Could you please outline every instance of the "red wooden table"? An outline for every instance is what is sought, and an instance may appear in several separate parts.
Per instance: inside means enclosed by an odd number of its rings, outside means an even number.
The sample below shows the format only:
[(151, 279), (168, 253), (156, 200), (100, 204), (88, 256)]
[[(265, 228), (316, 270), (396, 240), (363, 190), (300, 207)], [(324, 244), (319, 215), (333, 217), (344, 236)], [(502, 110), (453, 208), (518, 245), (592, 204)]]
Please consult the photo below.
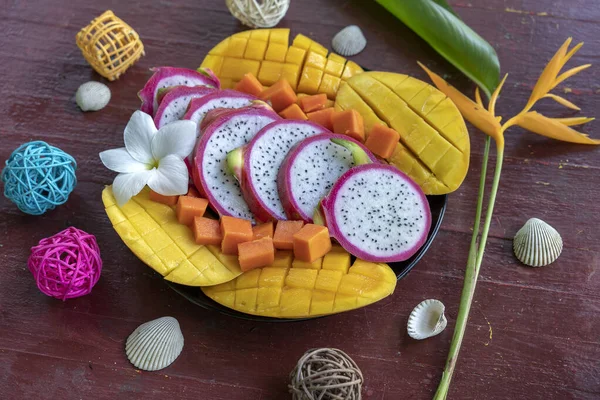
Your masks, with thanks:
[[(150, 398), (256, 400), (287, 398), (288, 373), (302, 353), (312, 347), (331, 346), (343, 349), (355, 359), (366, 377), (364, 393), (367, 399), (430, 399), (440, 378), (454, 327), (472, 224), (482, 150), (482, 134), (472, 129), (472, 165), (464, 186), (450, 196), (448, 211), (439, 235), (423, 260), (398, 286), (393, 296), (364, 309), (307, 322), (279, 324), (246, 322), (197, 308), (168, 288), (161, 277), (139, 261), (118, 238), (103, 211), (99, 193), (114, 176), (99, 163), (98, 152), (122, 145), (123, 128), (132, 112), (140, 106), (136, 94), (149, 75), (148, 67), (162, 65), (197, 67), (209, 49), (225, 37), (244, 28), (232, 18), (221, 1), (24, 1), (0, 0), (0, 116), (0, 160), (5, 160), (20, 143), (35, 139), (47, 140), (77, 158), (79, 184), (67, 203), (39, 218), (22, 214), (4, 197), (0, 201), (0, 399), (111, 399)], [(515, 128), (508, 134), (505, 166), (486, 256), (450, 396), (454, 399), (596, 399), (600, 397), (600, 233), (600, 149), (555, 142)], [(568, 36), (588, 42), (571, 64), (599, 63), (600, 11), (597, 0), (502, 0), (474, 1), (452, 0), (452, 4), (463, 19), (496, 48), (504, 71), (511, 73), (499, 105), (500, 114), (512, 115), (520, 110), (545, 63)], [(301, 32), (327, 45), (338, 30), (351, 23), (363, 27), (369, 42), (366, 50), (353, 59), (368, 68), (408, 73), (426, 80), (415, 60), (422, 61), (470, 94), (474, 86), (410, 31), (372, 1), (295, 0), (281, 26)], [(97, 113), (82, 113), (74, 103), (74, 92), (82, 82), (100, 79), (85, 62), (75, 44), (75, 33), (108, 7), (136, 29), (143, 39), (147, 55), (118, 81), (109, 84), (113, 97), (108, 107)], [(104, 262), (102, 277), (90, 295), (63, 303), (39, 293), (26, 266), (30, 246), (72, 224), (97, 236)], [(172, 366), (154, 374), (133, 369), (124, 355), (124, 339), (141, 323), (167, 314), (179, 319), (185, 338), (184, 352)], [(559, 229), (566, 245), (562, 255), (552, 266), (539, 269), (526, 268), (516, 261), (511, 250), (513, 233), (530, 217), (540, 217)], [(447, 305), (449, 328), (436, 338), (418, 342), (407, 337), (405, 326), (410, 309), (425, 298), (438, 298)], [(600, 66), (595, 66), (558, 88), (588, 116), (600, 113)], [(548, 101), (540, 105), (539, 111), (555, 116), (575, 115)], [(592, 136), (600, 137), (596, 122), (586, 129)]]

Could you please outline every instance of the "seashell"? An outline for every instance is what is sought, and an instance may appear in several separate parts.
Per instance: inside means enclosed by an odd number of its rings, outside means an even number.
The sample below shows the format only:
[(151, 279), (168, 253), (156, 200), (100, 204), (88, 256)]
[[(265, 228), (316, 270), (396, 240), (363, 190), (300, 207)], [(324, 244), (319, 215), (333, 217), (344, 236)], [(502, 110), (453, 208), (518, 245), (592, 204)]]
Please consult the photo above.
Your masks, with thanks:
[(434, 336), (442, 332), (447, 327), (447, 320), (444, 314), (445, 308), (444, 304), (438, 300), (432, 299), (427, 299), (418, 304), (411, 313), (408, 320), (407, 329), (409, 336), (415, 339), (420, 340)]
[(350, 25), (338, 32), (332, 39), (332, 47), (335, 52), (343, 56), (353, 56), (361, 52), (366, 46), (367, 42), (365, 37), (360, 28), (355, 25)]
[(551, 226), (542, 220), (535, 218), (531, 218), (525, 224), (516, 234), (513, 241), (513, 248), (515, 256), (525, 265), (533, 267), (539, 267), (548, 265), (555, 261), (561, 254), (563, 247), (563, 242), (559, 233)]
[(102, 109), (109, 103), (111, 96), (110, 89), (105, 85), (99, 82), (90, 81), (81, 85), (78, 89), (75, 96), (77, 105), (84, 111), (96, 111)]
[(181, 352), (184, 344), (184, 339), (178, 321), (172, 317), (163, 317), (158, 319), (147, 322), (139, 326), (128, 338), (126, 344), (126, 354), (129, 360), (136, 368), (148, 371), (155, 371), (165, 368), (175, 361)]

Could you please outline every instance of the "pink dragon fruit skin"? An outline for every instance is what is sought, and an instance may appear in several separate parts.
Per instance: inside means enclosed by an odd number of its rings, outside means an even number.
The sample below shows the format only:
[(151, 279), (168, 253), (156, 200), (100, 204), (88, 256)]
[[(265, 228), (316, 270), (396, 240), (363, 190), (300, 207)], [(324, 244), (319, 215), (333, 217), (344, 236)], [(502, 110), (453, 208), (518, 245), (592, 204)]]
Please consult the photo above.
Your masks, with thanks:
[(187, 108), (191, 100), (203, 97), (217, 91), (216, 89), (204, 86), (196, 86), (192, 87), (184, 86), (180, 86), (172, 89), (164, 96), (157, 109), (154, 118), (155, 125), (159, 129), (163, 126), (171, 122), (181, 119), (184, 115)]
[(158, 107), (157, 95), (159, 90), (165, 88), (175, 86), (207, 86), (220, 89), (220, 82), (212, 72), (208, 73), (204, 73), (189, 69), (163, 66), (150, 69), (155, 72), (142, 89), (138, 93), (139, 98), (142, 100), (141, 111), (145, 112), (153, 117)]
[[(265, 222), (272, 220), (283, 220), (287, 219), (277, 188), (277, 176), (285, 157), (291, 148), (305, 138), (325, 133), (332, 133), (321, 126), (308, 121), (290, 120), (281, 120), (272, 123), (262, 129), (242, 151), (243, 164), (239, 178), (244, 198), (258, 221)], [(230, 169), (234, 169), (230, 162)]]
[(268, 107), (260, 105), (253, 105), (238, 109), (214, 110), (209, 113), (216, 116), (203, 129), (195, 149), (192, 173), (194, 183), (203, 196), (207, 198), (212, 208), (220, 215), (228, 215), (255, 221), (251, 211), (244, 200), (239, 183), (229, 170), (227, 164), (227, 153), (246, 144), (263, 127), (274, 121), (279, 120), (279, 116)]
[(254, 96), (228, 89), (218, 91), (199, 98), (192, 99), (185, 114), (181, 119), (191, 120), (199, 124), (202, 122), (207, 113), (217, 108), (228, 109), (232, 109), (244, 107), (250, 105), (253, 100), (258, 100)]
[(353, 255), (366, 261), (375, 262), (396, 262), (406, 260), (416, 253), (426, 241), (431, 224), (431, 214), (428, 201), (418, 185), (395, 167), (380, 163), (355, 166), (343, 174), (333, 187), (328, 195), (324, 197), (319, 208), (314, 217), (315, 223), (323, 223), (328, 227), (331, 237), (337, 240), (344, 249)]
[[(277, 179), (278, 193), (287, 217), (291, 220), (302, 220), (309, 224), (313, 222), (312, 216), (320, 201), (329, 191), (333, 185), (342, 174), (355, 165), (362, 163), (356, 161), (355, 157), (362, 157), (367, 158), (368, 162), (377, 163), (377, 158), (361, 143), (346, 135), (334, 134), (321, 134), (303, 140), (290, 150), (280, 168)], [(354, 150), (335, 143), (332, 139), (354, 143)], [(354, 152), (361, 152), (361, 155), (355, 155)], [(307, 161), (310, 165), (306, 165)]]

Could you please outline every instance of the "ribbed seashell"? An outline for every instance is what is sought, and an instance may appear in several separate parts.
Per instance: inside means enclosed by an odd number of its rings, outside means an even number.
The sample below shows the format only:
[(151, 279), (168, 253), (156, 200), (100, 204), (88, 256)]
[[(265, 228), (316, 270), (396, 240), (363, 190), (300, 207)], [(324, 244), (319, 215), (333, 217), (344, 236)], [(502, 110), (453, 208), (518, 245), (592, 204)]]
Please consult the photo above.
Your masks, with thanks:
[(96, 111), (102, 109), (109, 103), (111, 96), (110, 89), (105, 85), (99, 82), (90, 81), (82, 84), (78, 89), (75, 96), (77, 105), (84, 111)]
[(355, 25), (350, 25), (338, 32), (332, 39), (332, 47), (335, 52), (343, 56), (353, 56), (361, 52), (366, 46), (367, 42), (365, 37), (360, 28)]
[(181, 352), (184, 344), (184, 339), (178, 321), (172, 317), (163, 317), (158, 319), (147, 322), (139, 326), (128, 338), (126, 344), (126, 354), (129, 360), (136, 368), (148, 371), (155, 371), (165, 368), (175, 361)]
[(409, 336), (415, 339), (420, 340), (434, 336), (442, 332), (447, 327), (447, 320), (444, 314), (445, 308), (444, 304), (438, 300), (432, 299), (427, 299), (418, 304), (411, 313), (408, 320), (407, 329)]
[(559, 233), (551, 226), (542, 220), (535, 218), (531, 218), (525, 224), (516, 234), (513, 241), (513, 248), (515, 256), (525, 265), (533, 267), (539, 267), (548, 265), (555, 261), (561, 254), (563, 247), (563, 242)]

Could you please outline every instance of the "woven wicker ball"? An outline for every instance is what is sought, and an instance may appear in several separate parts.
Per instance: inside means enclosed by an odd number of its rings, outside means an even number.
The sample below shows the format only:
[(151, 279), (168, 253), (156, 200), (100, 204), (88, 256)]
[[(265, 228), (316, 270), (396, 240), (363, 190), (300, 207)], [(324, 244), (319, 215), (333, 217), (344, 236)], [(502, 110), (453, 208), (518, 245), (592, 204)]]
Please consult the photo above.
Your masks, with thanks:
[(28, 260), (28, 267), (35, 279), (39, 290), (45, 294), (63, 300), (78, 297), (88, 294), (99, 279), (102, 268), (102, 262), (95, 236), (73, 227), (69, 227), (53, 236), (41, 240), (38, 245), (31, 249), (31, 254)]
[(290, 0), (226, 0), (226, 4), (232, 15), (236, 18), (243, 24), (252, 28), (271, 28), (278, 24), (280, 20), (284, 17), (289, 7)]
[(347, 354), (340, 350), (332, 348), (321, 348), (307, 351), (300, 359), (291, 374), (289, 388), (294, 400), (323, 400), (327, 399), (336, 400), (358, 400), (362, 398), (361, 393), (363, 378), (361, 371), (353, 360)]

